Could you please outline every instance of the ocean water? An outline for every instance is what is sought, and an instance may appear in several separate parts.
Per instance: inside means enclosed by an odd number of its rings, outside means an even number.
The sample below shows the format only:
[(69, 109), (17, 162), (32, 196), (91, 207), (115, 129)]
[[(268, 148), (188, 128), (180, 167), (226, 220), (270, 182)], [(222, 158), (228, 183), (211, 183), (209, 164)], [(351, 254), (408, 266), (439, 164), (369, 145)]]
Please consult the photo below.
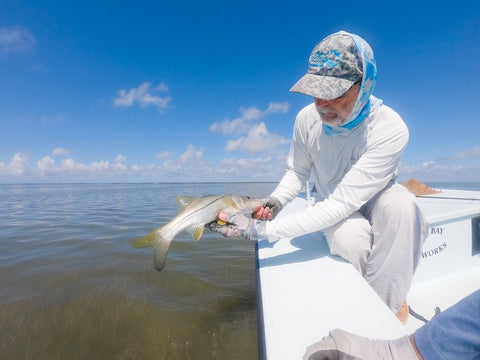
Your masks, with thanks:
[(271, 183), (212, 183), (206, 184), (52, 184), (0, 185), (0, 359), (257, 359), (257, 341), (255, 270), (255, 248), (253, 242), (224, 238), (207, 230), (199, 243), (194, 243), (188, 233), (182, 233), (172, 243), (165, 268), (161, 273), (153, 269), (152, 249), (134, 249), (131, 242), (171, 219), (177, 212), (175, 198), (176, 194), (201, 195), (231, 193), (260, 197), (268, 195), (276, 185)]
[[(197, 196), (230, 193), (260, 197), (268, 195), (275, 187), (274, 183), (204, 183), (198, 184), (50, 184), (0, 185), (0, 359), (250, 359), (257, 359), (256, 285), (255, 280), (255, 250), (253, 242), (235, 239), (226, 239), (207, 230), (199, 243), (194, 243), (188, 233), (180, 234), (172, 243), (165, 268), (161, 273), (153, 269), (152, 250), (131, 248), (131, 242), (170, 220), (177, 214), (175, 196), (181, 194)], [(432, 187), (480, 190), (480, 183), (430, 183)]]

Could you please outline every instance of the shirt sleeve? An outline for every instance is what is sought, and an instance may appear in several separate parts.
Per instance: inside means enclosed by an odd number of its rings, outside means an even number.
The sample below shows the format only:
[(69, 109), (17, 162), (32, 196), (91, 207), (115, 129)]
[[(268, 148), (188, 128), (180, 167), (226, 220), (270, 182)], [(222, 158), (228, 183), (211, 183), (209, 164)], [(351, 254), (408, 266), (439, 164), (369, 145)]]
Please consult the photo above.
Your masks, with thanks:
[(333, 225), (346, 218), (357, 210), (390, 182), (394, 176), (399, 165), (402, 154), (408, 142), (408, 129), (396, 112), (392, 119), (381, 119), (379, 126), (372, 130), (365, 152), (346, 174), (330, 196), (324, 200), (302, 210), (273, 220), (268, 223), (266, 228), (268, 237), (271, 241), (298, 236), (321, 230)]
[(424, 360), (443, 359), (480, 359), (480, 290), (477, 290), (456, 304), (437, 315), (429, 322), (415, 332), (414, 335), (416, 345)]
[(297, 116), (294, 126), (293, 136), (290, 146), (290, 150), (287, 159), (287, 168), (285, 174), (271, 196), (276, 198), (284, 205), (294, 199), (303, 188), (309, 178), (313, 162), (310, 154), (306, 146), (308, 134), (309, 120), (307, 113), (304, 108)]

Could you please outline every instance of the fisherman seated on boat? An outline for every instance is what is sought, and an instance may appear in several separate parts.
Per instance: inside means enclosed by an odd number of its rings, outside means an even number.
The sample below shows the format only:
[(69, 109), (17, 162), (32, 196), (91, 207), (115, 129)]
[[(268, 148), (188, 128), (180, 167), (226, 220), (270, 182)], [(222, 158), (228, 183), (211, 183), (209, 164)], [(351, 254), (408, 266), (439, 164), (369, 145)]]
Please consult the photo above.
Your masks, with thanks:
[[(408, 129), (401, 117), (392, 109), (372, 95), (376, 79), (376, 66), (372, 50), (367, 42), (357, 35), (341, 31), (329, 36), (315, 46), (309, 58), (308, 72), (290, 90), (314, 97), (313, 101), (298, 113), (294, 126), (286, 173), (263, 207), (254, 213), (254, 220), (220, 213), (219, 218), (231, 224), (223, 226), (213, 223), (210, 227), (228, 237), (242, 236), (250, 239), (267, 238), (272, 241), (299, 236), (321, 230), (325, 235), (331, 252), (341, 256), (351, 262), (394, 313), (406, 308), (405, 300), (419, 259), (422, 244), (428, 233), (428, 226), (413, 195), (403, 186), (395, 182), (401, 157), (408, 141)], [(315, 205), (285, 216), (274, 218), (280, 209), (297, 196), (312, 175), (318, 197)]]

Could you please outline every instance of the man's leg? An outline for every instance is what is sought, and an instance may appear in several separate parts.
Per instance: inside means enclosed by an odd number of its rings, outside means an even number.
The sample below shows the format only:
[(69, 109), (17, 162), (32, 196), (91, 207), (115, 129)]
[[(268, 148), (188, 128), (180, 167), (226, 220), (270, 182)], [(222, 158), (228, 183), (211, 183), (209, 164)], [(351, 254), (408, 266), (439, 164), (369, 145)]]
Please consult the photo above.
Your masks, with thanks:
[(355, 212), (351, 216), (335, 225), (328, 228), (323, 231), (332, 254), (338, 255), (347, 260), (363, 275), (365, 271), (365, 265), (370, 254), (372, 243), (372, 229), (368, 220), (359, 212)]
[(420, 258), (422, 245), (428, 234), (428, 224), (422, 214), (414, 195), (403, 186), (398, 183), (380, 193), (366, 204), (361, 210), (372, 226), (373, 236), (373, 244), (365, 268), (364, 277), (395, 314), (399, 310), (409, 291), (412, 279)]

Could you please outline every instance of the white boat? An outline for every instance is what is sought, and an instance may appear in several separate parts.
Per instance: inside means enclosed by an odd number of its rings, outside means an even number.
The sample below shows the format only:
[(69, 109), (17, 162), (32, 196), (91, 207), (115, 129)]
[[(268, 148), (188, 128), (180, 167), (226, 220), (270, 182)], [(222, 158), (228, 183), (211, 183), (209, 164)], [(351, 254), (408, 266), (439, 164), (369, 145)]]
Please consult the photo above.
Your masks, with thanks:
[[(419, 203), (430, 224), (430, 234), (423, 246), (422, 256), (409, 293), (406, 300), (411, 310), (406, 324), (402, 324), (383, 302), (352, 265), (337, 256), (332, 256), (321, 232), (271, 243), (266, 240), (257, 242), (257, 275), (259, 358), (267, 360), (302, 359), (307, 346), (318, 341), (333, 329), (338, 328), (363, 336), (380, 339), (392, 339), (412, 333), (439, 312), (451, 306), (480, 287), (480, 191), (467, 191), (442, 189), (440, 193), (418, 197)], [(310, 200), (298, 197), (277, 216), (291, 212), (310, 205)]]

